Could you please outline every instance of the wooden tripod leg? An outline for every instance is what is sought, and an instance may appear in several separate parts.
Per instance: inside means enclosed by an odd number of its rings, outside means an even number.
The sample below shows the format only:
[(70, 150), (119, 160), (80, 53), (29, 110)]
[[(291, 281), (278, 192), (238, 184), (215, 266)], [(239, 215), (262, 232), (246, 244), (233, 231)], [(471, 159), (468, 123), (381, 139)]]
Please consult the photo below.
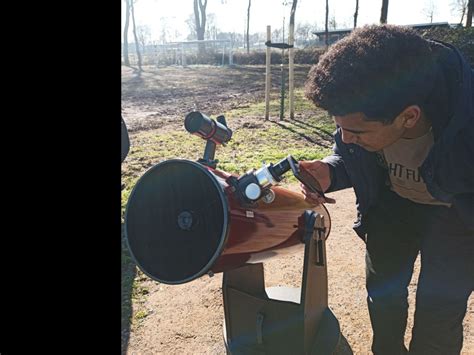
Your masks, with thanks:
[(309, 353), (316, 333), (320, 324), (324, 312), (328, 307), (328, 286), (326, 256), (324, 236), (324, 221), (322, 216), (313, 211), (305, 211), (304, 222), (305, 220), (305, 247), (301, 293), (301, 304), (303, 308), (304, 318), (304, 345), (305, 353)]

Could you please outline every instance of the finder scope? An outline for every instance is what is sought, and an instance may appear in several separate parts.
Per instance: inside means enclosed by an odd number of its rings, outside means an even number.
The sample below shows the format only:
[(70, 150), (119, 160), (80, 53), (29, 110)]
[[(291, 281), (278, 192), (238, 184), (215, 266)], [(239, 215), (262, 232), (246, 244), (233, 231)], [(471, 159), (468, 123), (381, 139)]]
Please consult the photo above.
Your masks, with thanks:
[(223, 116), (218, 116), (218, 122), (197, 111), (193, 111), (188, 114), (185, 118), (185, 128), (189, 133), (197, 135), (206, 140), (211, 140), (215, 143), (224, 145), (230, 140), (232, 136), (232, 131), (225, 124), (225, 120)]

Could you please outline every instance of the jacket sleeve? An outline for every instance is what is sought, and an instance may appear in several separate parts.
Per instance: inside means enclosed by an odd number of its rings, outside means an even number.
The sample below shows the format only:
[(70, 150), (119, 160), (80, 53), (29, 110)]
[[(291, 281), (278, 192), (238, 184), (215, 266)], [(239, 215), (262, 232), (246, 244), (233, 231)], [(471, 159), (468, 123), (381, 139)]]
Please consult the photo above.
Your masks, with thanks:
[(122, 116), (121, 118), (121, 160), (122, 164), (128, 154), (129, 153), (130, 145), (128, 130), (124, 120)]
[(431, 185), (431, 189), (441, 195), (454, 197), (464, 194), (474, 194), (474, 96), (474, 70), (468, 68), (465, 63), (463, 69), (463, 84), (454, 114), (449, 124), (445, 129), (443, 135), (433, 147), (428, 157), (424, 163), (425, 167), (425, 182)]
[(432, 173), (432, 183), (438, 185), (440, 189), (453, 195), (469, 193), (474, 195), (474, 127), (474, 120), (471, 116), (469, 125), (458, 131), (454, 138), (449, 143), (443, 142), (439, 146), (439, 150), (443, 149), (444, 153), (433, 154)]
[(331, 192), (341, 190), (347, 188), (352, 187), (352, 184), (346, 170), (344, 162), (338, 144), (338, 137), (339, 131), (335, 133), (336, 142), (333, 148), (334, 153), (333, 154), (322, 159), (322, 161), (327, 163), (330, 167), (331, 179), (331, 184), (327, 191), (327, 192)]

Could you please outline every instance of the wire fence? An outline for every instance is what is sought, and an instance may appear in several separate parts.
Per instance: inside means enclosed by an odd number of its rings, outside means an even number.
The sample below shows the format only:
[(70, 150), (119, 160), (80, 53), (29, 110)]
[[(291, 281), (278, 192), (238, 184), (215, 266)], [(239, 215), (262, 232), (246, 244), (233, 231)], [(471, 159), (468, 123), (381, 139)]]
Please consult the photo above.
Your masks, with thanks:
[[(230, 40), (206, 40), (204, 41), (197, 41), (179, 42), (164, 44), (156, 44), (139, 47), (143, 65), (154, 65), (158, 66), (165, 65), (178, 65), (183, 66), (195, 64), (228, 65), (233, 65), (233, 54), (235, 50)], [(138, 65), (138, 59), (135, 44), (129, 44), (128, 48), (129, 54), (129, 60), (131, 65)], [(122, 63), (123, 61), (123, 51), (122, 49)]]

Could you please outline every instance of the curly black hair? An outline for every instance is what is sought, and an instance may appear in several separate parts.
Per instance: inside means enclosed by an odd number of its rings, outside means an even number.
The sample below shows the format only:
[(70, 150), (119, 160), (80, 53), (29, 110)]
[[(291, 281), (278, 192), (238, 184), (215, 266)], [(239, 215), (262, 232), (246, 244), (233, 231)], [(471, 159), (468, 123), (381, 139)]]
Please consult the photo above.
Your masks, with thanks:
[(350, 113), (361, 112), (365, 114), (368, 120), (376, 120), (387, 124), (393, 121), (395, 117), (408, 106), (414, 104), (422, 105), (434, 84), (436, 74), (435, 65), (435, 57), (432, 52), (429, 42), (418, 35), (415, 31), (410, 28), (392, 25), (371, 25), (355, 29), (351, 34), (335, 43), (329, 49), (311, 69), (305, 87), (305, 96), (314, 102), (316, 106), (325, 109), (332, 115), (345, 115)]

